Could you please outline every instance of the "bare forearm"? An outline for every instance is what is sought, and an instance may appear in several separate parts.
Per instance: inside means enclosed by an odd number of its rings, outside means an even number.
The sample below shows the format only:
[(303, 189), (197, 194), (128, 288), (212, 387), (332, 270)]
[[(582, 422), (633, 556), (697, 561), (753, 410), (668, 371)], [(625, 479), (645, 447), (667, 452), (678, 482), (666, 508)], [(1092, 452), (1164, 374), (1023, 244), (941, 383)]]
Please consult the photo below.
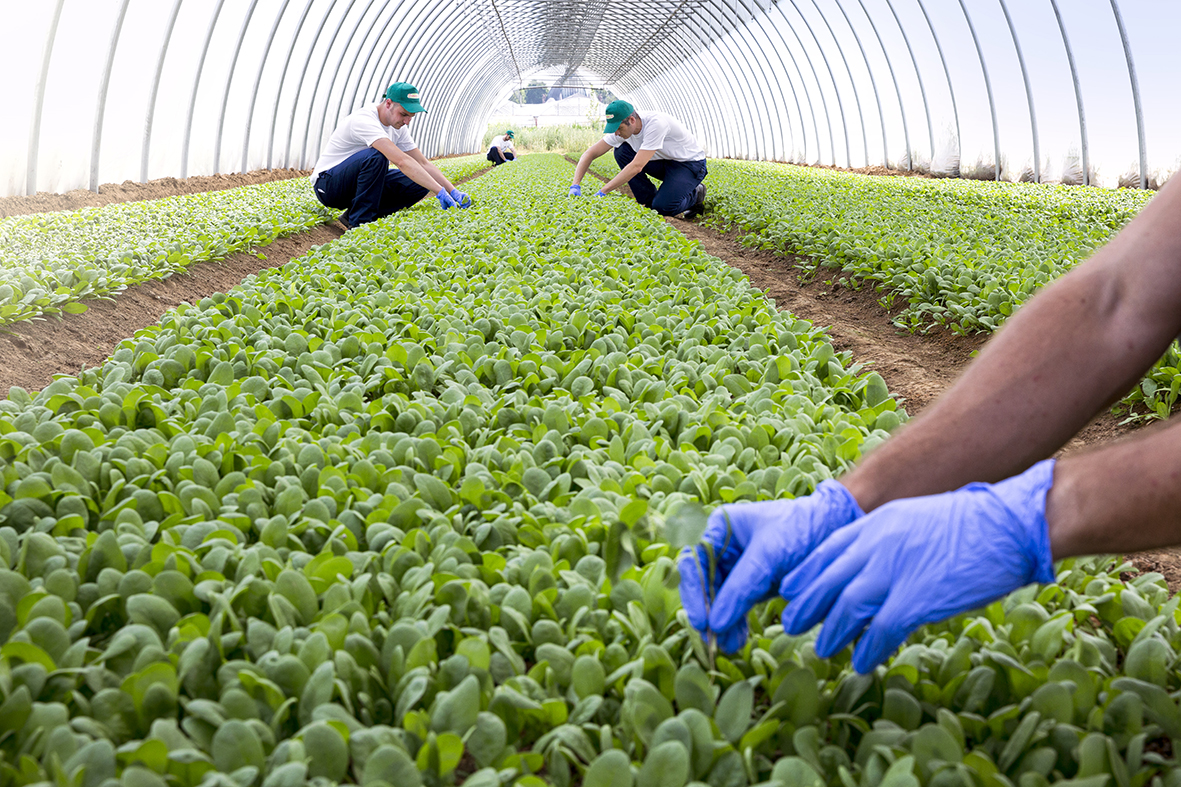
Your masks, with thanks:
[(1057, 450), (1104, 407), (1126, 392), (1164, 351), (1181, 326), (1181, 294), (1175, 279), (1181, 278), (1181, 236), (1171, 228), (1181, 206), (1181, 191), (1163, 192), (1123, 233), (1094, 257), (1034, 298), (987, 344), (977, 359), (938, 401), (841, 480), (867, 512), (893, 499), (943, 492), (973, 481), (995, 481), (1014, 475)]
[(615, 176), (605, 184), (602, 188), (603, 193), (608, 193), (619, 188), (631, 180), (643, 170), (643, 164), (638, 165), (634, 162), (627, 165)]
[(423, 167), (436, 183), (442, 187), (445, 192), (449, 193), (456, 188), (454, 185), (433, 163), (428, 161)]
[(1181, 543), (1181, 428), (1173, 424), (1159, 426), (1136, 436), (1102, 448), (1059, 460), (1055, 465), (1054, 484), (1047, 497), (1046, 515), (1054, 559), (1077, 555), (1136, 551)]
[(580, 185), (588, 170), (591, 163), (595, 157), (590, 149), (583, 153), (578, 162), (573, 180), (573, 184)]

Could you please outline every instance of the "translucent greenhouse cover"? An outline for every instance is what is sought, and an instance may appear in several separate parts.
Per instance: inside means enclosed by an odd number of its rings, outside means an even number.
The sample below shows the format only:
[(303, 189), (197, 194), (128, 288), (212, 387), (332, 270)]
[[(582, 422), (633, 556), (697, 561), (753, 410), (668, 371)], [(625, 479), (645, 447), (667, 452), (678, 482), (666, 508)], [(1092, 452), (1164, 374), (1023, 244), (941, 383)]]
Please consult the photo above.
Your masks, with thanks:
[(883, 165), (978, 177), (1140, 186), (1161, 182), (1179, 166), (1176, 31), (1181, 28), (1181, 4), (1174, 0), (634, 0), (626, 3), (574, 0), (0, 0), (0, 15), (7, 33), (0, 57), (7, 78), (0, 84), (0, 196), (97, 187), (102, 183), (281, 167), (310, 168), (338, 120), (400, 79), (418, 85), (428, 112), (411, 127), (419, 146), (429, 156), (478, 151), (493, 110), (528, 83), (610, 89), (639, 109), (674, 113), (697, 135), (709, 155), (855, 167)]

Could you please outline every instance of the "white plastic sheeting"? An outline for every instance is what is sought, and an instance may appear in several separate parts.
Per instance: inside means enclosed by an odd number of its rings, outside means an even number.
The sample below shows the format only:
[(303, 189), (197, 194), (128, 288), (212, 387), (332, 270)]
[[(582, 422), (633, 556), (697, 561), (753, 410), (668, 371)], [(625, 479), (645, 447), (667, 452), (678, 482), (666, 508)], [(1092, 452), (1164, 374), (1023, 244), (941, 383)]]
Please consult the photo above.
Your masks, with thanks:
[(414, 134), (427, 155), (476, 151), (494, 108), (533, 78), (610, 88), (639, 107), (675, 113), (696, 133), (711, 155), (855, 166), (883, 164), (984, 177), (1137, 185), (1161, 180), (1179, 166), (1177, 85), (1181, 70), (1170, 39), (1181, 23), (1181, 4), (1168, 0), (641, 0), (614, 4), (596, 0), (0, 0), (0, 16), (8, 33), (0, 58), (5, 78), (0, 85), (0, 195), (99, 187), (99, 183), (279, 167), (310, 167), (338, 119), (400, 79), (417, 84), (429, 113), (414, 120)]

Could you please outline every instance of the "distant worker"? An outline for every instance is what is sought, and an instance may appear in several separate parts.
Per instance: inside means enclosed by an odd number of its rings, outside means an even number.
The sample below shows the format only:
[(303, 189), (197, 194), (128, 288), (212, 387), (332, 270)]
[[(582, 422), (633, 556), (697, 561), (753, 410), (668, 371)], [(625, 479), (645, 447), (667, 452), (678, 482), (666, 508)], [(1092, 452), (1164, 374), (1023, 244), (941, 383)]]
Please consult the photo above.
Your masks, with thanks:
[(313, 187), (319, 201), (328, 207), (346, 210), (339, 220), (349, 229), (385, 217), (398, 210), (414, 205), (430, 193), (435, 195), (443, 209), (471, 206), (471, 198), (456, 188), (437, 167), (424, 156), (411, 136), (409, 125), (415, 114), (425, 112), (417, 89), (408, 83), (400, 82), (391, 85), (377, 103), (364, 106), (348, 115), (334, 131), (316, 164), (312, 178)]
[(487, 158), (494, 166), (515, 160), (515, 156), (513, 142), (514, 132), (510, 129), (503, 134), (493, 138), (490, 143), (489, 149), (487, 153)]
[[(637, 202), (667, 216), (681, 215), (685, 218), (692, 218), (703, 213), (705, 194), (704, 179), (707, 173), (705, 153), (696, 140), (677, 119), (663, 112), (645, 111), (642, 116), (627, 101), (617, 100), (607, 106), (604, 137), (585, 151), (578, 162), (570, 195), (581, 195), (581, 182), (592, 162), (612, 149), (621, 171), (596, 193), (601, 197), (628, 183)], [(658, 188), (651, 182), (650, 177), (663, 182)]]

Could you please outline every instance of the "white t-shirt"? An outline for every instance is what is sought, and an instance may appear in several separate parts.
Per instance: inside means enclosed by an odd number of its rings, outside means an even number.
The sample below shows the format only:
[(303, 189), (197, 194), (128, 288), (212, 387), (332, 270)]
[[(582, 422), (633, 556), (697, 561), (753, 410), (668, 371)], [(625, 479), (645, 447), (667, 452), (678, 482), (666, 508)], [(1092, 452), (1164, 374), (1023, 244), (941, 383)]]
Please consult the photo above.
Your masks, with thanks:
[(511, 151), (513, 148), (513, 141), (505, 135), (503, 135), (492, 138), (489, 147), (490, 151), (493, 147), (498, 148), (502, 151)]
[(697, 161), (707, 158), (704, 151), (689, 131), (675, 118), (665, 113), (657, 111), (641, 112), (642, 128), (640, 132), (625, 140), (614, 133), (605, 134), (603, 139), (614, 148), (626, 142), (636, 151), (649, 150), (655, 151), (653, 158), (658, 160), (689, 161)]
[(313, 184), (320, 173), (341, 163), (354, 154), (371, 146), (373, 142), (384, 137), (392, 141), (400, 150), (408, 152), (417, 148), (407, 125), (399, 129), (382, 124), (378, 116), (378, 102), (361, 108), (348, 115), (334, 131), (316, 163), (312, 177)]

